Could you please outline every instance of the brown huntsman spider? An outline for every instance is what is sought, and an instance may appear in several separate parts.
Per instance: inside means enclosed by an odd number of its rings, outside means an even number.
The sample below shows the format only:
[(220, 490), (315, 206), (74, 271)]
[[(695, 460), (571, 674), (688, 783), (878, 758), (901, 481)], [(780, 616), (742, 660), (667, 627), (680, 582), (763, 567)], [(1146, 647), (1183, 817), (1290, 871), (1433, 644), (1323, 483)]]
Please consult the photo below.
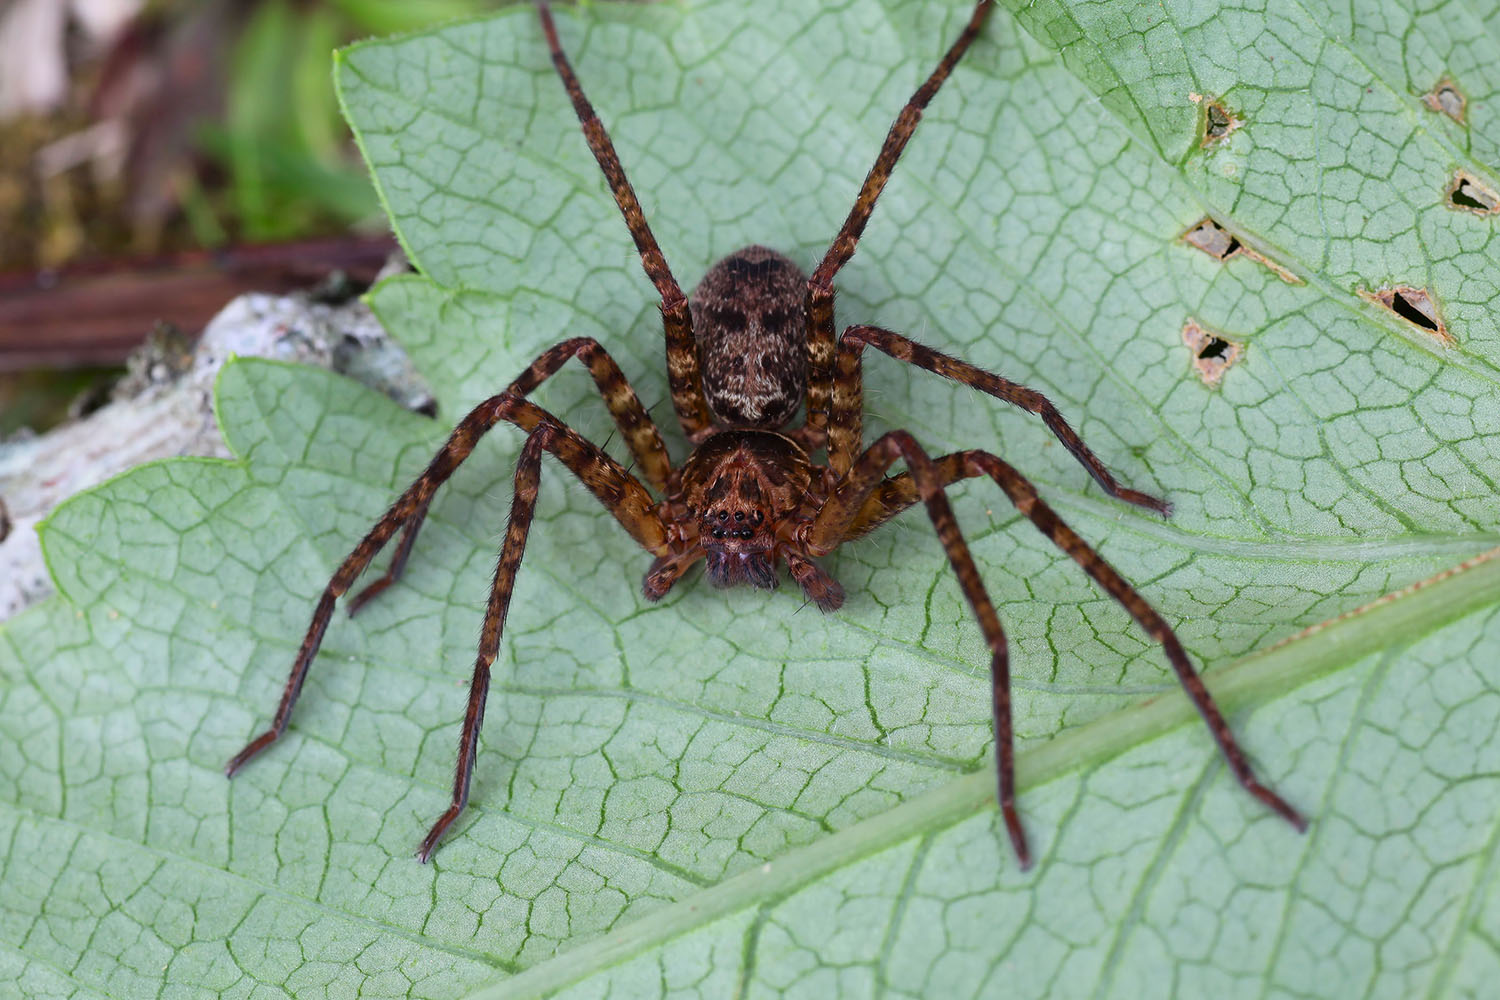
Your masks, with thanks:
[[(537, 8), (556, 69), (660, 299), (671, 400), (692, 452), (675, 468), (653, 421), (609, 353), (593, 338), (568, 339), (543, 352), (514, 382), (464, 416), (436, 457), (340, 565), (320, 598), (271, 725), (227, 764), (230, 776), (282, 734), (336, 604), (384, 546), (400, 532), (390, 568), (352, 600), (351, 612), (398, 580), (434, 495), (490, 429), (504, 421), (527, 432), (514, 475), (514, 499), (489, 598), (460, 738), (451, 802), (422, 842), (417, 855), (425, 862), (467, 801), (492, 666), (534, 513), (544, 451), (564, 464), (654, 559), (643, 581), (645, 597), (657, 601), (700, 559), (713, 585), (775, 587), (782, 563), (809, 600), (828, 613), (842, 606), (845, 591), (817, 561), (919, 502), (924, 506), (990, 651), (1000, 808), (1017, 857), (1024, 868), (1032, 860), (1015, 805), (1011, 696), (1006, 637), (944, 492), (949, 485), (968, 478), (990, 478), (1024, 516), (1078, 564), (1158, 642), (1243, 788), (1301, 830), (1305, 821), (1281, 797), (1258, 780), (1172, 629), (1133, 587), (1057, 516), (1026, 478), (1002, 458), (979, 449), (931, 457), (907, 431), (893, 430), (866, 446), (862, 437), (862, 355), (867, 348), (968, 386), (1036, 415), (1111, 497), (1166, 515), (1165, 501), (1121, 486), (1056, 409), (1039, 393), (882, 328), (856, 324), (835, 335), (833, 277), (851, 258), (879, 196), (927, 106), (979, 33), (992, 4), (981, 0), (959, 36), (898, 115), (839, 233), (809, 278), (787, 257), (763, 246), (744, 247), (712, 265), (689, 299), (674, 280), (611, 142), (561, 48), (548, 6)], [(588, 368), (640, 472), (633, 473), (526, 397), (573, 357)], [(805, 421), (788, 428), (804, 402)]]

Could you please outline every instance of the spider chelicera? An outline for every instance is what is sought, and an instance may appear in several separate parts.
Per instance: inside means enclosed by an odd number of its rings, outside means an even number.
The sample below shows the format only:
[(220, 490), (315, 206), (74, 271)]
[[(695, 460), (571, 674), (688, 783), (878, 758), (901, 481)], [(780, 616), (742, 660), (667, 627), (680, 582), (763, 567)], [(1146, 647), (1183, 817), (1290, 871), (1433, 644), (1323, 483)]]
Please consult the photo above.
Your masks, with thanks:
[[(1038, 416), (1110, 496), (1166, 516), (1167, 502), (1120, 485), (1045, 396), (885, 329), (858, 324), (835, 336), (833, 278), (852, 256), (876, 202), (924, 110), (980, 31), (992, 2), (980, 0), (962, 32), (897, 117), (839, 233), (810, 277), (776, 250), (750, 245), (713, 264), (689, 299), (683, 295), (656, 242), (615, 150), (562, 50), (548, 6), (537, 5), (551, 57), (661, 301), (670, 392), (679, 423), (694, 450), (675, 469), (657, 428), (608, 352), (592, 338), (570, 338), (543, 352), (518, 379), (466, 415), (436, 457), (337, 569), (318, 602), (271, 725), (227, 764), (229, 776), (282, 735), (336, 603), (399, 530), (391, 566), (350, 602), (351, 614), (398, 579), (435, 493), (492, 427), (506, 421), (528, 432), (516, 465), (512, 508), (486, 611), (459, 744), (451, 803), (419, 846), (418, 857), (425, 862), (466, 804), (494, 658), (535, 509), (543, 452), (551, 453), (577, 477), (654, 559), (642, 583), (646, 598), (657, 601), (700, 559), (713, 585), (776, 587), (782, 562), (808, 599), (829, 613), (845, 601), (842, 587), (815, 561), (920, 502), (924, 505), (991, 652), (999, 804), (1017, 859), (1027, 868), (1031, 857), (1014, 802), (1014, 756), (1007, 644), (1001, 624), (943, 491), (966, 478), (990, 477), (1024, 515), (1126, 609), (1163, 651), (1243, 788), (1301, 830), (1306, 822), (1280, 796), (1259, 781), (1171, 628), (1135, 590), (1041, 500), (1032, 484), (1003, 459), (979, 449), (932, 457), (905, 430), (890, 431), (865, 448), (862, 437), (862, 354), (866, 347), (989, 394)], [(639, 478), (525, 396), (575, 356), (587, 367), (641, 473)], [(786, 429), (805, 400), (805, 423)], [(887, 475), (899, 459), (907, 471)], [(826, 466), (812, 459), (826, 450)]]

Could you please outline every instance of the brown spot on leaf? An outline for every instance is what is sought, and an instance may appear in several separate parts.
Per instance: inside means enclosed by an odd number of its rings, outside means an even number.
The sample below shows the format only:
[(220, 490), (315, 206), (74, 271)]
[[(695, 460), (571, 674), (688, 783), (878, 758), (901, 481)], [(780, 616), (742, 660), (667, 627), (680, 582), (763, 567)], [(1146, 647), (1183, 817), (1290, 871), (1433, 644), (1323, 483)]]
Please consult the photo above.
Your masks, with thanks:
[(1447, 190), (1447, 197), (1449, 205), (1454, 208), (1480, 215), (1488, 215), (1500, 212), (1500, 195), (1467, 172), (1459, 171), (1455, 175)]
[(1244, 125), (1244, 120), (1237, 116), (1220, 100), (1207, 98), (1200, 95), (1198, 102), (1203, 110), (1201, 147), (1208, 148), (1221, 144), (1230, 135)]
[(1227, 370), (1241, 358), (1244, 352), (1244, 344), (1232, 341), (1201, 325), (1195, 319), (1189, 318), (1182, 329), (1182, 339), (1191, 352), (1192, 368), (1202, 382), (1210, 388), (1217, 388)]
[(1425, 289), (1420, 289), (1410, 286), (1398, 286), (1371, 292), (1359, 290), (1360, 296), (1383, 307), (1409, 324), (1420, 329), (1438, 341), (1442, 347), (1451, 347), (1456, 343), (1443, 321), (1435, 298)]
[(1181, 238), (1185, 242), (1199, 249), (1218, 260), (1223, 261), (1239, 252), (1242, 248), (1238, 240), (1227, 230), (1210, 218), (1205, 218), (1184, 233)]
[(1425, 104), (1432, 110), (1446, 115), (1459, 124), (1466, 124), (1465, 120), (1466, 98), (1451, 77), (1445, 76), (1422, 98)]
[(1210, 217), (1206, 217), (1182, 234), (1181, 240), (1222, 262), (1239, 255), (1246, 257), (1269, 269), (1287, 284), (1302, 284), (1301, 280), (1286, 268), (1240, 242), (1238, 238)]

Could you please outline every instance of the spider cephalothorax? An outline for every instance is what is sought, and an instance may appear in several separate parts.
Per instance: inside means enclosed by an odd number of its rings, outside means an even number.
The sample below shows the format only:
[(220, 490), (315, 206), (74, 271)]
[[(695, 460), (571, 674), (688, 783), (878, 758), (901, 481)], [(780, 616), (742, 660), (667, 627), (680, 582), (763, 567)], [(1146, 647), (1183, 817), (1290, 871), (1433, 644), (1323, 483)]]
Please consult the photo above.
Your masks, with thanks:
[(697, 544), (703, 549), (711, 581), (718, 587), (746, 583), (765, 588), (776, 587), (776, 549), (779, 543), (778, 533), (798, 511), (811, 483), (812, 467), (804, 450), (787, 436), (767, 430), (726, 430), (713, 435), (695, 449), (682, 468), (680, 499), (688, 518), (698, 526)]
[[(844, 604), (844, 590), (815, 560), (920, 502), (926, 510), (990, 651), (999, 799), (1008, 834), (1023, 867), (1031, 860), (1015, 803), (1009, 668), (1004, 631), (944, 493), (947, 486), (974, 476), (992, 480), (1023, 515), (1074, 560), (1158, 642), (1243, 787), (1300, 829), (1303, 819), (1255, 775), (1168, 623), (1040, 498), (1031, 483), (1003, 459), (979, 449), (931, 457), (907, 431), (890, 431), (866, 446), (862, 432), (862, 358), (865, 347), (969, 386), (1038, 416), (1111, 497), (1166, 515), (1166, 502), (1120, 485), (1045, 396), (880, 327), (853, 326), (836, 336), (833, 277), (851, 257), (882, 190), (927, 105), (977, 36), (991, 5), (980, 0), (961, 34), (896, 119), (840, 231), (809, 278), (788, 258), (764, 247), (748, 246), (712, 265), (688, 302), (667, 265), (613, 147), (568, 62), (545, 2), (537, 7), (551, 57), (661, 301), (673, 409), (694, 451), (675, 471), (657, 428), (609, 354), (592, 338), (567, 339), (544, 352), (506, 389), (469, 412), (425, 471), (356, 547), (329, 581), (294, 662), (274, 722), (228, 763), (230, 775), (282, 734), (335, 605), (385, 545), (401, 533), (389, 570), (353, 599), (351, 612), (398, 579), (436, 491), (493, 425), (507, 421), (528, 433), (515, 472), (515, 497), (485, 617), (461, 735), (451, 803), (422, 842), (418, 856), (425, 861), (467, 801), (489, 678), (535, 508), (544, 451), (560, 460), (654, 559), (642, 585), (647, 598), (658, 600), (700, 559), (714, 585), (775, 587), (782, 562), (808, 598), (827, 612)], [(573, 357), (587, 366), (639, 470), (636, 475), (525, 397)], [(786, 429), (804, 404), (804, 424)]]

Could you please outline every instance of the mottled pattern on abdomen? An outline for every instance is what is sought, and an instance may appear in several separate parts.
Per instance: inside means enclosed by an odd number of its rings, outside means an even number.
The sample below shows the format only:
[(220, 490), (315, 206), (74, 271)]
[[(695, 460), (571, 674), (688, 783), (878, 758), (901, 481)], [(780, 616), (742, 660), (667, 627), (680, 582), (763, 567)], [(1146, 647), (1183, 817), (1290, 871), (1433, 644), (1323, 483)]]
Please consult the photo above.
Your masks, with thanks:
[(751, 246), (724, 257), (708, 271), (693, 293), (690, 302), (705, 395), (715, 419), (726, 425), (767, 429), (780, 428), (792, 419), (805, 393), (807, 374), (806, 322), (805, 301), (807, 279), (793, 261), (769, 248)]

